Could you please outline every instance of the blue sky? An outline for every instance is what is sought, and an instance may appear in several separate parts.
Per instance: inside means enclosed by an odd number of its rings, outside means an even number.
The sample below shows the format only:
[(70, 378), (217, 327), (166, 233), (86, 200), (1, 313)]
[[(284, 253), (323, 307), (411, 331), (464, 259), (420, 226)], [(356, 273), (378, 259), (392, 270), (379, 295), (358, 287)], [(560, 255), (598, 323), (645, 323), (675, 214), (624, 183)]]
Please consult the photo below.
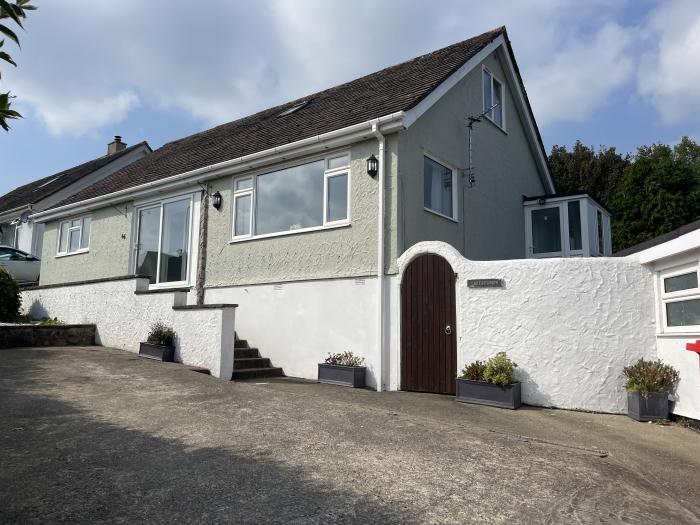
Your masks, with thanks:
[(5, 43), (20, 67), (1, 66), (0, 90), (17, 94), (15, 105), (25, 116), (8, 134), (0, 132), (0, 193), (99, 156), (116, 133), (132, 144), (145, 139), (155, 148), (163, 143), (345, 81), (506, 24), (547, 149), (554, 144), (572, 145), (578, 138), (587, 144), (616, 146), (621, 151), (634, 151), (637, 145), (657, 142), (676, 143), (684, 134), (700, 140), (700, 6), (698, 0), (538, 0), (491, 1), (345, 0), (272, 0), (241, 2), (211, 0), (193, 10), (192, 3), (169, 0), (98, 2), (91, 0), (34, 1), (40, 9), (29, 14), (20, 52), (12, 43)]

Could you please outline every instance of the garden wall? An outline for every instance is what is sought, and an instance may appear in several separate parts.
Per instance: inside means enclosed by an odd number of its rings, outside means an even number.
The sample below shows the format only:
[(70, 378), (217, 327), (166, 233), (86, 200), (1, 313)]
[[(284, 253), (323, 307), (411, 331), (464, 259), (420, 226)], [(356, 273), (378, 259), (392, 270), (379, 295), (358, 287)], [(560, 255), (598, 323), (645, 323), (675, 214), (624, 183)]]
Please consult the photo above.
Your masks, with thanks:
[[(518, 365), (517, 374), (522, 383), (523, 402), (530, 405), (618, 413), (626, 413), (623, 368), (641, 357), (656, 359), (654, 293), (651, 272), (635, 261), (619, 258), (532, 259), (499, 261), (473, 261), (463, 258), (452, 246), (438, 242), (424, 242), (411, 247), (398, 260), (401, 274), (412, 259), (420, 254), (431, 253), (445, 257), (457, 274), (457, 307), (458, 371), (469, 361), (486, 359), (499, 351), (505, 351)], [(503, 278), (504, 288), (469, 288), (468, 279)]]
[(47, 316), (56, 317), (69, 324), (96, 324), (96, 344), (137, 352), (141, 341), (145, 341), (151, 324), (158, 320), (172, 326), (177, 334), (175, 360), (190, 365), (207, 368), (214, 376), (230, 380), (233, 368), (234, 322), (235, 307), (223, 305), (209, 305), (199, 308), (186, 306), (187, 291), (147, 292), (148, 280), (144, 278), (130, 277), (72, 284), (42, 286), (22, 291), (23, 310), (36, 318)]

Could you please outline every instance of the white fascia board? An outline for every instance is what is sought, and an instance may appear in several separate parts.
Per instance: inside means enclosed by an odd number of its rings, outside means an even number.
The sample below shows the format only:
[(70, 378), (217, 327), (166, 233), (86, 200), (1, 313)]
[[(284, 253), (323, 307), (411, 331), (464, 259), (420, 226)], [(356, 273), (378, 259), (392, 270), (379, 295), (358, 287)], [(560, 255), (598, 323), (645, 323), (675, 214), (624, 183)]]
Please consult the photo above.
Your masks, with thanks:
[(513, 87), (514, 97), (518, 110), (524, 121), (531, 148), (534, 152), (542, 174), (548, 187), (548, 191), (552, 193), (556, 192), (546, 159), (542, 151), (537, 134), (534, 121), (528, 109), (522, 90), (506, 45), (506, 41), (504, 35), (500, 35), (464, 64), (438, 86), (416, 106), (405, 113), (404, 125), (407, 129), (411, 125), (470, 72), (479, 65), (492, 53), (502, 47), (501, 57), (505, 62), (506, 66), (505, 70), (509, 78), (509, 85)]
[(66, 216), (92, 210), (116, 203), (137, 198), (142, 198), (187, 187), (213, 179), (313, 153), (347, 145), (362, 140), (375, 138), (372, 132), (373, 125), (379, 125), (382, 133), (391, 133), (404, 128), (403, 120), (405, 112), (401, 111), (389, 115), (294, 142), (200, 168), (187, 172), (104, 195), (35, 214), (30, 217), (34, 222), (40, 223)]
[(647, 249), (637, 253), (629, 255), (628, 257), (637, 259), (642, 264), (650, 264), (666, 258), (676, 256), (700, 248), (700, 230), (696, 230), (656, 246)]

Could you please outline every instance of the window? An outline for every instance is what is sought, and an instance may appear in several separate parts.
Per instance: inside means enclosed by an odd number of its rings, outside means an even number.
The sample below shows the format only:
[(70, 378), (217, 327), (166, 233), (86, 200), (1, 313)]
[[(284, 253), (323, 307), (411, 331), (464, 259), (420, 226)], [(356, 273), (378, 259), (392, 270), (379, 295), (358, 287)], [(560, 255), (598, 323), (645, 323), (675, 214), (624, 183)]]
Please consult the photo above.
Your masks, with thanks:
[(568, 204), (568, 218), (569, 240), (569, 247), (570, 251), (578, 251), (582, 250), (582, 237), (581, 224), (580, 201), (570, 201)]
[(16, 237), (17, 225), (8, 223), (4, 223), (0, 225), (0, 245), (15, 247), (16, 245)]
[(502, 83), (497, 79), (493, 75), (488, 69), (484, 68), (482, 71), (483, 93), (483, 109), (486, 113), (486, 117), (501, 128), (505, 129), (504, 91)]
[(600, 256), (604, 256), (604, 231), (603, 216), (601, 211), (597, 210), (596, 214), (597, 234), (598, 252)]
[(698, 271), (697, 264), (678, 269), (661, 273), (661, 288), (662, 310), (665, 330), (670, 332), (687, 331), (700, 331), (700, 289), (698, 285)]
[(151, 284), (161, 284), (186, 283), (188, 279), (188, 270), (189, 264), (192, 200), (191, 196), (182, 196), (147, 205), (137, 210), (137, 234), (135, 248), (135, 274), (148, 276)]
[(91, 230), (91, 216), (86, 216), (61, 222), (59, 229), (58, 249), (57, 252), (58, 255), (65, 255), (73, 253), (80, 253), (88, 251), (89, 247)]
[(349, 222), (349, 155), (343, 154), (301, 165), (258, 175), (234, 179), (233, 209), (233, 240), (259, 236), (275, 235), (296, 231), (302, 231), (344, 224)]
[(532, 210), (531, 214), (532, 226), (532, 248), (533, 254), (548, 254), (557, 253), (562, 251), (562, 247), (560, 221), (560, 209), (557, 205), (556, 207), (537, 209)]
[(456, 193), (454, 189), (456, 185), (456, 171), (436, 161), (429, 157), (424, 156), (424, 209), (431, 211), (451, 219), (456, 220)]

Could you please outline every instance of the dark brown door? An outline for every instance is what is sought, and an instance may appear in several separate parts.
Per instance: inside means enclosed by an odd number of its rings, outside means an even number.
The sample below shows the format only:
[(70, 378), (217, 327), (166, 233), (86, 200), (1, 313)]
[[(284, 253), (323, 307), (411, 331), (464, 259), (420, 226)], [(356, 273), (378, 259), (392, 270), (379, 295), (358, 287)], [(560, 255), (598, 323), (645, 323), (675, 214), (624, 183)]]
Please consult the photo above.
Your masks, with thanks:
[(429, 254), (418, 256), (409, 264), (403, 275), (401, 286), (401, 386), (403, 390), (449, 394), (455, 395), (455, 382), (457, 370), (456, 351), (455, 274), (447, 261), (440, 256)]

